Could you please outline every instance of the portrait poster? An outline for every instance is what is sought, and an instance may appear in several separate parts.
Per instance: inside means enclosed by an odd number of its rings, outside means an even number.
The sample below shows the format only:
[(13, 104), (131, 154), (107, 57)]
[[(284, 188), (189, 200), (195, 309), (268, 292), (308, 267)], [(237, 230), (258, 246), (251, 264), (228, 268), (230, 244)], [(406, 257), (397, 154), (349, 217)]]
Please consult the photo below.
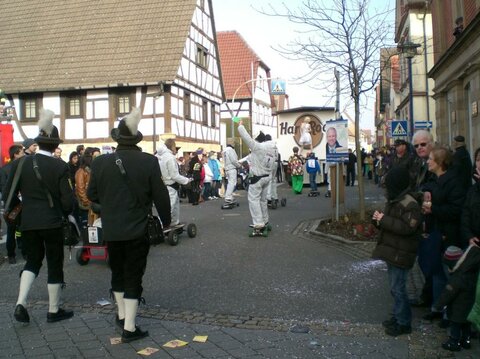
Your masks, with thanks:
[(348, 157), (348, 120), (333, 120), (331, 121), (327, 121), (325, 125), (326, 151), (326, 162), (335, 163), (344, 162)]

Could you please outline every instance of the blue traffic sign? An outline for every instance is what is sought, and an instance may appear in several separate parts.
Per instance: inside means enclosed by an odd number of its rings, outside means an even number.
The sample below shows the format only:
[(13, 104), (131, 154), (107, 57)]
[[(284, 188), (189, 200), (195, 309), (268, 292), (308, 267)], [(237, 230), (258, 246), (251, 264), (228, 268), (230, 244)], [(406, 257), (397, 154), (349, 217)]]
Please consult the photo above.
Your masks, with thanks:
[(406, 120), (403, 120), (399, 121), (391, 121), (391, 136), (394, 137), (404, 137), (408, 135), (408, 125)]
[(415, 121), (415, 125), (414, 125), (416, 129), (428, 129), (432, 128), (433, 125), (431, 121)]
[(286, 91), (286, 84), (285, 80), (277, 79), (272, 79), (271, 86), (271, 94), (274, 95), (285, 95)]

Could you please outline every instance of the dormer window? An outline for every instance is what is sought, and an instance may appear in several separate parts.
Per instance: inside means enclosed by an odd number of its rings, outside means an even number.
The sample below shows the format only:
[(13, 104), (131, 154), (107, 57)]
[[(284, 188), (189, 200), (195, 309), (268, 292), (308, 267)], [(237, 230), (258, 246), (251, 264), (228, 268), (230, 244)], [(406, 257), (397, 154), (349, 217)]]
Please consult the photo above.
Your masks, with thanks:
[(197, 65), (205, 69), (208, 67), (208, 51), (204, 46), (197, 44), (197, 48), (196, 61)]

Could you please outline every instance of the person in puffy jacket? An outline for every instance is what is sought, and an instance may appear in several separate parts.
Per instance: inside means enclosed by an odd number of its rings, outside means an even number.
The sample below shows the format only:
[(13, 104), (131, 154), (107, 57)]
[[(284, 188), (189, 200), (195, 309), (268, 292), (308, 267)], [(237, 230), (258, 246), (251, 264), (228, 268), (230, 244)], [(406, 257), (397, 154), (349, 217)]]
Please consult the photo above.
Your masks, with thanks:
[(375, 224), (380, 230), (380, 236), (372, 257), (387, 262), (387, 267), (390, 290), (394, 300), (393, 311), (393, 317), (383, 322), (386, 335), (395, 336), (411, 333), (411, 310), (406, 288), (406, 282), (409, 270), (414, 266), (421, 230), (422, 217), (421, 208), (419, 204), (409, 191), (409, 176), (406, 168), (400, 166), (392, 168), (387, 174), (385, 182), (387, 202), (383, 212), (375, 211), (372, 218)]

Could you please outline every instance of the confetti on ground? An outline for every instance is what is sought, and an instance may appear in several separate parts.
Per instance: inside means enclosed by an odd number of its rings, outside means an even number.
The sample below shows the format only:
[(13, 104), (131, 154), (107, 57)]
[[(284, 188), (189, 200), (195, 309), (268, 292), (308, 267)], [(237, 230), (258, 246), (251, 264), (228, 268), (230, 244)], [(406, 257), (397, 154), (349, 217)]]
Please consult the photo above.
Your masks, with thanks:
[(184, 341), (178, 340), (173, 340), (164, 344), (163, 346), (169, 348), (176, 348), (185, 346), (189, 343)]
[(198, 336), (198, 335), (194, 337), (193, 340), (195, 342), (205, 343), (207, 340), (208, 336)]
[(150, 356), (150, 355), (155, 353), (160, 350), (156, 348), (147, 347), (147, 348), (141, 350), (136, 353), (142, 355), (146, 356)]
[(111, 302), (107, 300), (102, 298), (101, 300), (97, 301), (97, 305), (98, 304), (102, 306), (108, 305), (112, 303)]
[(110, 338), (110, 343), (113, 345), (120, 344), (121, 342), (121, 337), (113, 337), (115, 338)]

